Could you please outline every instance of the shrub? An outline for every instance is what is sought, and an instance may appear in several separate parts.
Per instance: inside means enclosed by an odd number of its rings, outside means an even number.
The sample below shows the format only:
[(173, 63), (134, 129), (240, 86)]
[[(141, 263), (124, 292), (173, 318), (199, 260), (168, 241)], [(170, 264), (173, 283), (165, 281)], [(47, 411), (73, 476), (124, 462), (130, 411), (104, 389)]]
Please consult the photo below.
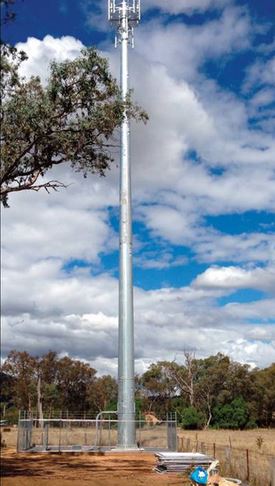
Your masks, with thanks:
[(189, 430), (196, 430), (201, 428), (204, 422), (204, 418), (203, 414), (194, 407), (188, 407), (184, 409), (183, 409), (181, 413), (180, 412), (181, 420), (181, 424), (182, 428)]
[(213, 418), (213, 422), (215, 427), (229, 429), (244, 429), (249, 422), (249, 414), (246, 402), (242, 397), (240, 397), (233, 400), (230, 404), (220, 405), (214, 408)]

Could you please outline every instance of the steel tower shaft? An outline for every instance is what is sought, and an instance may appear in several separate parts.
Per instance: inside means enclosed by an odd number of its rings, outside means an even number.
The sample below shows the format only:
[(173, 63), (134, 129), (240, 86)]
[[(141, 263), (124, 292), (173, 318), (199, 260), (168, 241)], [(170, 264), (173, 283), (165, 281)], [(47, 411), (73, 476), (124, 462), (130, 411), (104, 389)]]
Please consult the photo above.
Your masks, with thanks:
[[(129, 121), (125, 110), (121, 130), (121, 150), (120, 173), (120, 266), (119, 289), (119, 338), (118, 363), (118, 447), (127, 449), (136, 448), (135, 415), (135, 394), (134, 371), (134, 334), (133, 301), (132, 256), (132, 219), (131, 186), (131, 170), (129, 152)], [(109, 19), (117, 25), (118, 39), (121, 46), (121, 91), (124, 102), (128, 92), (128, 49), (129, 41), (133, 41), (133, 26), (138, 23), (140, 13), (139, 0), (109, 0)]]

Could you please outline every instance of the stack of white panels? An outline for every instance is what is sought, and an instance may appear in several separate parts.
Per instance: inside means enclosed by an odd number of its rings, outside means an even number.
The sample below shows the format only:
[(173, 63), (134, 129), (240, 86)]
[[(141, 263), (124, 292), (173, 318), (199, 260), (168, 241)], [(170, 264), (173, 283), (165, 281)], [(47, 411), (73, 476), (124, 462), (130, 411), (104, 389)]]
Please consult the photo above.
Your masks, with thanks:
[(162, 453), (156, 453), (155, 455), (158, 461), (154, 471), (162, 473), (167, 472), (181, 472), (189, 469), (193, 467), (201, 466), (207, 468), (212, 463), (214, 459), (204, 454), (200, 453), (187, 453), (167, 452)]

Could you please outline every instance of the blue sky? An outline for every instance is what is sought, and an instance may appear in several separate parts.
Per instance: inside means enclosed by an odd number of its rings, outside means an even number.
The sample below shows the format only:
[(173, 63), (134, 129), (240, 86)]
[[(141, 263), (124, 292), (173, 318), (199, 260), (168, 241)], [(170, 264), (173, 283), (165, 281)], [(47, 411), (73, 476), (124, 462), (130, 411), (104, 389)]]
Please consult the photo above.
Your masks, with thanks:
[[(223, 352), (242, 362), (264, 367), (275, 360), (275, 264), (275, 138), (275, 5), (272, 0), (254, 1), (242, 0), (141, 0), (142, 20), (136, 31), (136, 48), (130, 51), (130, 81), (136, 100), (149, 112), (148, 126), (132, 125), (131, 147), (133, 174), (135, 319), (136, 323), (136, 368), (139, 373), (155, 359), (182, 359), (184, 351), (191, 350), (199, 357)], [(89, 361), (101, 372), (116, 372), (117, 348), (118, 236), (118, 169), (115, 165), (103, 181), (91, 176), (86, 180), (64, 168), (58, 169), (55, 176), (72, 183), (69, 189), (57, 194), (18, 194), (11, 197), (11, 207), (3, 213), (4, 291), (4, 353), (15, 347), (39, 354), (50, 349)], [(84, 45), (94, 45), (109, 59), (111, 69), (117, 77), (119, 72), (119, 52), (113, 46), (114, 32), (106, 20), (107, 0), (70, 0), (39, 2), (26, 0), (16, 2), (17, 20), (6, 27), (5, 38), (24, 49), (29, 57), (22, 68), (22, 75), (39, 74), (46, 83), (49, 61), (76, 57)]]

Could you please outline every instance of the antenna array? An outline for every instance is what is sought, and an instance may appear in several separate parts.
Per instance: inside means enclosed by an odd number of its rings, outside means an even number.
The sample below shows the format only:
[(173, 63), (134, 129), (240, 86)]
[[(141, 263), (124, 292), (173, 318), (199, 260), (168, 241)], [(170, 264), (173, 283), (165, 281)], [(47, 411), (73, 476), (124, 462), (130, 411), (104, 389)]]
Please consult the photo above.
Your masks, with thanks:
[(140, 19), (140, 0), (123, 0), (125, 1), (117, 0), (108, 0), (108, 20), (114, 23), (120, 23), (126, 12), (127, 17), (128, 21), (129, 27), (133, 27), (139, 23)]

